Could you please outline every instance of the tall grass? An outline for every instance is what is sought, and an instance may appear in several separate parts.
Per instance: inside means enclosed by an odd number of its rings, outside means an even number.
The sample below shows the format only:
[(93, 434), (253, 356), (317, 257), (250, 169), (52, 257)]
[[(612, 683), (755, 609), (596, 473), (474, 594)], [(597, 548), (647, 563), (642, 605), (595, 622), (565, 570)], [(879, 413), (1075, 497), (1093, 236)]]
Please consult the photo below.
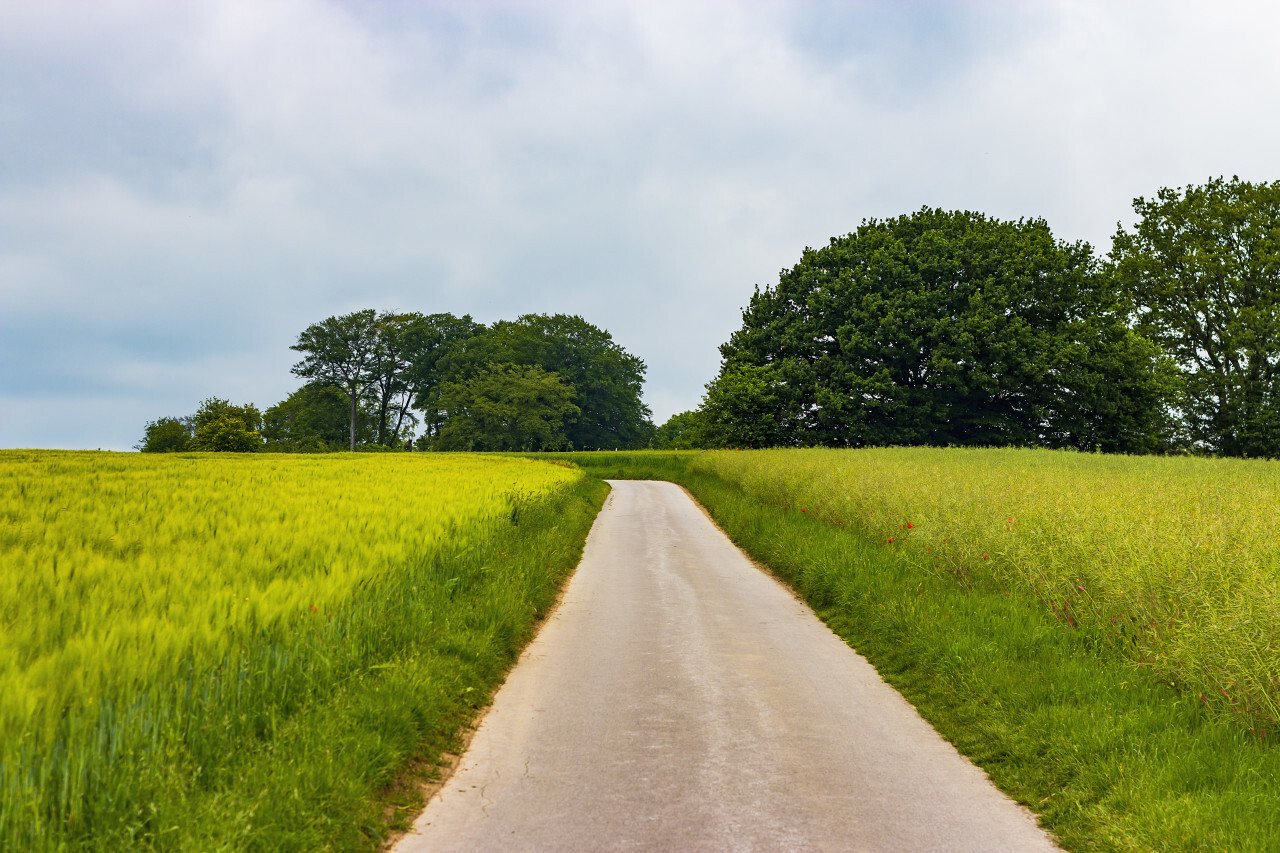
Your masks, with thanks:
[[(266, 794), (303, 777), (325, 791), (383, 784), (415, 747), (413, 732), (391, 752), (376, 746), (399, 701), (417, 731), (458, 706), (458, 695), (438, 695), (441, 679), (465, 682), (479, 700), (575, 561), (590, 516), (565, 502), (585, 484), (576, 470), (526, 460), (475, 456), (363, 455), (296, 457), (190, 455), (178, 457), (54, 452), (4, 452), (0, 462), (0, 848), (17, 850), (90, 849), (283, 849), (322, 846), (367, 846), (370, 833), (339, 826), (328, 834), (305, 823), (316, 818), (300, 804), (303, 824), (267, 832)], [(314, 779), (280, 743), (293, 742), (316, 762), (333, 760), (324, 742), (344, 738), (389, 765), (344, 769), (353, 779)], [(386, 692), (386, 685), (417, 672), (423, 696), (406, 702)], [(358, 709), (368, 724), (354, 724), (347, 709)]]
[(858, 531), (883, 548), (900, 551), (917, 564), (968, 582), (982, 578), (1027, 587), (1065, 623), (1123, 651), (1141, 668), (1264, 736), (1276, 734), (1280, 719), (1280, 463), (1268, 461), (1108, 456), (1037, 450), (892, 448), (849, 451), (816, 449), (710, 453), (697, 457), (692, 466), (741, 486), (751, 496)]

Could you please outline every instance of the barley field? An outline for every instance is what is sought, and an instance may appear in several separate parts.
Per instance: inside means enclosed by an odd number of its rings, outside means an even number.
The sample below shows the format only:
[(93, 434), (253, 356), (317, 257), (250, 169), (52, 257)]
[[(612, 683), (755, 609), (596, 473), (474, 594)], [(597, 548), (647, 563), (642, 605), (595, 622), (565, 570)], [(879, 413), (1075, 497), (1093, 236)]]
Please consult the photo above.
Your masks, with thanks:
[[(449, 620), (452, 599), (487, 570), (483, 565), (464, 573), (453, 564), (528, 507), (583, 476), (578, 471), (534, 460), (467, 455), (351, 454), (316, 456), (228, 454), (154, 455), (43, 451), (0, 451), (0, 849), (94, 847), (95, 839), (129, 837), (153, 844), (166, 828), (147, 826), (146, 810), (117, 808), (149, 786), (162, 798), (169, 783), (183, 789), (213, 784), (207, 768), (247, 741), (267, 739), (308, 703), (391, 661), (416, 637)], [(471, 618), (501, 623), (503, 609), (529, 609), (514, 579), (503, 579)], [(113, 820), (139, 824), (111, 829)]]
[(737, 484), (749, 495), (860, 533), (919, 564), (954, 577), (961, 584), (978, 582), (1026, 586), (1063, 622), (1124, 653), (1140, 670), (1185, 692), (1259, 735), (1276, 737), (1280, 717), (1280, 461), (1110, 456), (1022, 449), (886, 448), (851, 450), (804, 449), (706, 453), (695, 457), (693, 467)]

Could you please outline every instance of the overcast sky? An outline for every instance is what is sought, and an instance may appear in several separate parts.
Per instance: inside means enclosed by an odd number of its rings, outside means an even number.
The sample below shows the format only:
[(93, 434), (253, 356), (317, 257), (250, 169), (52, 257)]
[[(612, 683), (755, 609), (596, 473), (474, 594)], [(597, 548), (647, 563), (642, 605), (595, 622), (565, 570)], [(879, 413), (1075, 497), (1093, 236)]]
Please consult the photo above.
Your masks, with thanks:
[(309, 323), (362, 308), (467, 314), (484, 323), (532, 312), (580, 314), (648, 364), (646, 398), (658, 422), (697, 403), (755, 285), (769, 285), (809, 247), (854, 230), (864, 218), (894, 216), (928, 206), (976, 210), (998, 218), (1044, 217), (1061, 239), (1088, 241), (1105, 254), (1118, 222), (1132, 224), (1132, 198), (1222, 175), (1263, 182), (1280, 178), (1280, 5), (1269, 2), (654, 2), (528, 3), (430, 2), (0, 0), (0, 447), (131, 448), (151, 418), (191, 413), (207, 395), (270, 407), (298, 386), (289, 346)]

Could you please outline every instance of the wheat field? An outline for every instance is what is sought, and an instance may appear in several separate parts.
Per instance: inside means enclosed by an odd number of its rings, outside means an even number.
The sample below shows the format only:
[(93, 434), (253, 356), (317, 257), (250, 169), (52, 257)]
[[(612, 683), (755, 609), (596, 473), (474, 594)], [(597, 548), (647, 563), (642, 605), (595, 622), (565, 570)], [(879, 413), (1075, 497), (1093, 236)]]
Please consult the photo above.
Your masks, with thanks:
[[(447, 454), (236, 455), (216, 454), (157, 455), (5, 450), (0, 456), (0, 848), (23, 850), (54, 838), (96, 833), (109, 819), (110, 799), (145, 777), (172, 776), (189, 786), (207, 759), (247, 738), (265, 738), (311, 698), (394, 658), (415, 629), (402, 624), (404, 613), (427, 614), (446, 614), (458, 587), (469, 582), (449, 562), (533, 503), (583, 476), (569, 468), (523, 459)], [(485, 607), (526, 607), (515, 600), (486, 602)]]

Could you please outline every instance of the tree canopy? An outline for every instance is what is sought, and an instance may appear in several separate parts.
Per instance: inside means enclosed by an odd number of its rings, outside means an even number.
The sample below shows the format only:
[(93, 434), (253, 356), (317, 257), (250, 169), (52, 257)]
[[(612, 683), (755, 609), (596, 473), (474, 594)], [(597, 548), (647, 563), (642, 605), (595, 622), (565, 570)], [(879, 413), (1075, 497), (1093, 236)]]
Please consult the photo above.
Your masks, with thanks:
[(654, 449), (681, 450), (701, 448), (712, 444), (704, 438), (704, 413), (700, 410), (689, 410), (672, 415), (665, 423), (655, 429), (652, 441)]
[(566, 418), (578, 414), (579, 410), (571, 401), (575, 390), (554, 373), (548, 372), (536, 365), (487, 364), (466, 378), (445, 384), (440, 391), (439, 403), (448, 414), (439, 436), (438, 450), (511, 451), (562, 450), (567, 442), (561, 427)]
[(192, 433), (189, 418), (162, 417), (145, 425), (143, 439), (137, 447), (141, 452), (181, 452), (190, 450)]
[(1179, 404), (1193, 443), (1224, 455), (1280, 457), (1280, 182), (1252, 184), (1234, 177), (1229, 181), (1219, 178), (1181, 190), (1162, 188), (1154, 199), (1137, 198), (1133, 205), (1139, 219), (1132, 232), (1120, 227), (1114, 239), (1110, 262), (1118, 287), (1130, 303), (1137, 330), (1166, 350), (1183, 370), (1184, 388)]
[(377, 313), (372, 308), (339, 316), (332, 316), (305, 329), (291, 348), (305, 355), (292, 369), (300, 377), (342, 389), (348, 397), (349, 427), (349, 450), (356, 450), (358, 409), (362, 396), (378, 377), (377, 364), (380, 342)]
[(438, 363), (441, 376), (455, 381), (484, 369), (486, 365), (509, 364), (532, 365), (559, 376), (573, 391), (572, 403), (578, 410), (568, 416), (563, 427), (567, 442), (576, 449), (632, 447), (645, 443), (651, 434), (650, 411), (641, 400), (645, 363), (616, 344), (609, 333), (578, 316), (529, 314), (512, 321), (499, 321), (449, 350)]
[[(264, 413), (262, 434), (270, 450), (314, 452), (347, 449), (349, 440), (349, 422), (348, 399), (344, 391), (332, 385), (307, 384), (290, 394), (286, 399), (271, 407)], [(373, 417), (362, 407), (358, 412), (357, 437), (359, 442), (368, 442), (374, 438)]]
[(1158, 445), (1163, 382), (1157, 350), (1129, 330), (1087, 244), (1056, 241), (1044, 220), (998, 221), (976, 213), (926, 209), (893, 219), (865, 221), (858, 230), (818, 250), (806, 249), (798, 265), (781, 273), (777, 286), (757, 290), (743, 314), (743, 325), (721, 349), (724, 360), (720, 375), (708, 385), (704, 408), (712, 434), (726, 444), (917, 445), (1041, 445), (1129, 451), (1153, 449)]
[[(616, 345), (609, 333), (574, 315), (528, 315), (488, 326), (446, 313), (380, 313), (371, 309), (325, 319), (306, 328), (292, 348), (304, 354), (293, 373), (310, 381), (296, 395), (269, 410), (265, 435), (276, 449), (322, 449), (331, 439), (332, 396), (321, 389), (338, 389), (345, 397), (348, 448), (364, 445), (403, 446), (421, 424), (417, 445), (424, 449), (526, 445), (579, 447), (638, 447), (653, 434), (649, 411), (641, 399), (645, 363)], [(520, 398), (514, 384), (530, 382), (525, 391), (531, 400), (546, 393), (549, 381), (568, 389), (570, 406), (547, 418), (519, 419), (512, 424), (494, 414), (495, 400)], [(554, 425), (549, 433), (539, 427), (525, 434), (526, 422)], [(491, 437), (480, 436), (482, 429), (497, 430)], [(371, 424), (372, 437), (365, 434), (365, 424)], [(462, 418), (450, 430), (448, 420)]]
[(803, 254), (773, 285), (757, 289), (742, 313), (742, 326), (720, 348), (722, 363), (696, 410), (678, 414), (656, 430), (641, 396), (646, 366), (601, 329), (574, 314), (530, 314), (486, 326), (467, 316), (362, 310), (309, 325), (291, 348), (304, 355), (292, 371), (308, 383), (265, 413), (210, 397), (194, 416), (148, 421), (140, 449), (151, 452), (197, 449), (325, 450), (342, 440), (349, 449), (566, 449), (805, 445), (1024, 445), (1138, 453), (1174, 450), (1280, 458), (1280, 182), (1252, 184), (1234, 176), (1134, 200), (1138, 221), (1131, 231), (1120, 225), (1105, 263), (1084, 243), (1058, 240), (1043, 219), (1003, 221), (973, 212), (926, 208), (897, 218), (865, 220), (855, 231)]

